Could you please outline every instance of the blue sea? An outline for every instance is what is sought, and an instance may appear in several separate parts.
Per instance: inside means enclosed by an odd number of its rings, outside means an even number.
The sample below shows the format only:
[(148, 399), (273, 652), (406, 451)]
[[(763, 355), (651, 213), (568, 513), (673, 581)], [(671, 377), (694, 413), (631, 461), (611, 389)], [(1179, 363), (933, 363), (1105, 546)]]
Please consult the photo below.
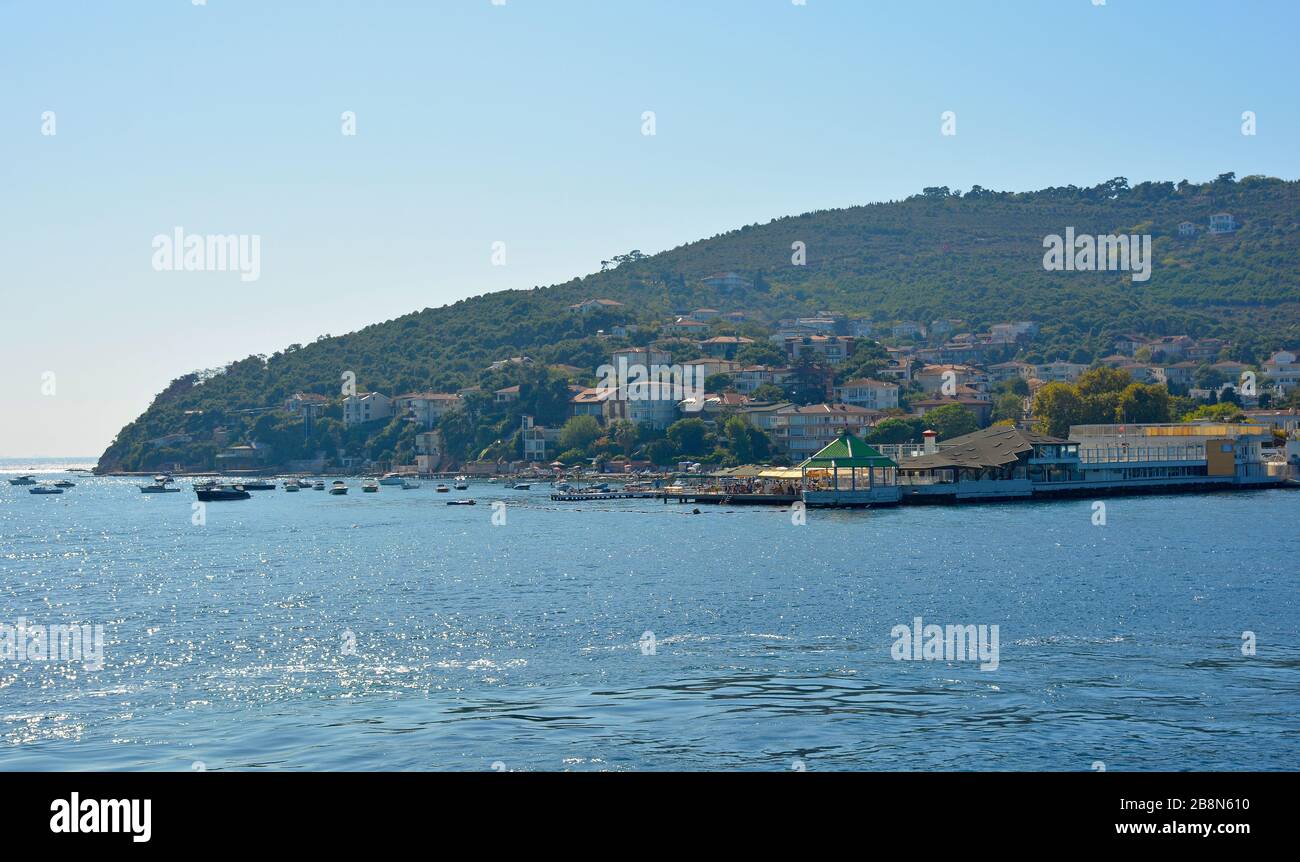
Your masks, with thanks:
[[(62, 473), (63, 464), (0, 463), (0, 473), (39, 467), (78, 484), (62, 496), (34, 496), (0, 481), (0, 624), (104, 626), (103, 668), (72, 661), (0, 659), (0, 769), (13, 770), (1283, 770), (1300, 766), (1300, 529), (1300, 493), (1285, 491), (1107, 500), (1105, 525), (1096, 525), (1091, 501), (860, 511), (809, 511), (804, 525), (779, 508), (686, 507), (649, 501), (554, 504), (545, 485), (523, 492), (475, 482), (476, 507), (449, 507), (433, 485), (363, 495), (355, 479), (349, 496), (259, 491), (248, 501), (212, 504), (196, 519), (194, 493), (142, 495), (137, 480)], [(970, 660), (897, 660), (895, 629), (920, 617), (927, 624), (999, 627), (997, 669)]]

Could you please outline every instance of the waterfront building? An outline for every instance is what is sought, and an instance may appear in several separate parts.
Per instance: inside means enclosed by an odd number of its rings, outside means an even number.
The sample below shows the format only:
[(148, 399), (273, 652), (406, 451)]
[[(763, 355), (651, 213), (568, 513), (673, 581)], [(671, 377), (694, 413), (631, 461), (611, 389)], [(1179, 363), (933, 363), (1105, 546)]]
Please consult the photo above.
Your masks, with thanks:
[(869, 445), (859, 437), (843, 430), (838, 436), (799, 465), (803, 502), (810, 507), (850, 507), (894, 505), (900, 501), (901, 493), (897, 480), (898, 464)]
[(926, 431), (925, 455), (899, 461), (899, 483), (907, 502), (943, 502), (1027, 498), (1032, 497), (1035, 478), (1068, 471), (1072, 464), (1077, 464), (1077, 447), (1068, 441), (1007, 426), (997, 426), (953, 438), (940, 445), (935, 444), (933, 431)]

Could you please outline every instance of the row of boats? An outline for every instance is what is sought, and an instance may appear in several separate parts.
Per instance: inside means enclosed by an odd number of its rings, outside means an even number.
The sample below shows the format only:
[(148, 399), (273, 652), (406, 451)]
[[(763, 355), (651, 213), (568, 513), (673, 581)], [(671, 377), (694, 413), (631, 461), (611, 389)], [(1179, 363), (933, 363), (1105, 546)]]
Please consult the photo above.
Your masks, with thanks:
[(52, 495), (63, 494), (65, 490), (76, 487), (74, 483), (66, 479), (62, 479), (46, 483), (39, 482), (33, 475), (23, 475), (8, 480), (11, 486), (29, 486), (29, 493), (35, 495)]

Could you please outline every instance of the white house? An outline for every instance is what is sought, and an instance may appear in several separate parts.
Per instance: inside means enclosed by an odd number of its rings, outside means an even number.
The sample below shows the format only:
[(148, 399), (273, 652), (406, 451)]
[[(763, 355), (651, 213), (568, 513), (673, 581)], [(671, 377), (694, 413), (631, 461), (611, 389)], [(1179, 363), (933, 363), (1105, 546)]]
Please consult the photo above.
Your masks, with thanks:
[(440, 393), (410, 393), (394, 398), (392, 404), (393, 412), (398, 415), (408, 414), (427, 429), (432, 428), (448, 413), (462, 408), (463, 400), (459, 395)]
[(1297, 353), (1285, 350), (1276, 352), (1261, 364), (1267, 386), (1280, 389), (1284, 392), (1288, 392), (1300, 385), (1300, 364), (1297, 364)]
[(786, 451), (794, 461), (800, 461), (820, 451), (846, 431), (860, 437), (880, 416), (880, 412), (849, 404), (818, 404), (805, 406), (787, 405), (774, 411), (770, 433), (775, 443)]
[(1182, 237), (1194, 237), (1197, 232), (1197, 227), (1193, 222), (1187, 221), (1183, 221), (1178, 226), (1178, 234)]
[(1209, 223), (1209, 232), (1213, 234), (1221, 234), (1233, 232), (1237, 229), (1234, 217), (1228, 213), (1218, 213), (1210, 216)]
[(314, 393), (303, 393), (299, 392), (287, 399), (283, 406), (286, 411), (295, 415), (301, 415), (311, 418), (319, 417), (327, 405), (329, 400), (325, 396)]
[(343, 404), (345, 425), (352, 426), (389, 418), (392, 414), (391, 400), (381, 393), (370, 393), (358, 393), (345, 398)]
[(878, 411), (899, 407), (899, 388), (897, 384), (866, 378), (861, 378), (847, 381), (840, 385), (834, 387), (834, 397), (839, 402)]

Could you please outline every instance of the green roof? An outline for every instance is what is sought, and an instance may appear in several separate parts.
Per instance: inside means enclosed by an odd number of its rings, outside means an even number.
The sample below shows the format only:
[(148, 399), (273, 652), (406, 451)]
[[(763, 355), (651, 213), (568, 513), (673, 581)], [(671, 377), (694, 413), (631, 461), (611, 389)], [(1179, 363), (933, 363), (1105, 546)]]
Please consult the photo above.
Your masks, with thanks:
[(802, 468), (826, 468), (837, 467), (842, 468), (895, 467), (899, 466), (893, 460), (883, 455), (860, 438), (845, 431), (841, 436), (801, 464)]

